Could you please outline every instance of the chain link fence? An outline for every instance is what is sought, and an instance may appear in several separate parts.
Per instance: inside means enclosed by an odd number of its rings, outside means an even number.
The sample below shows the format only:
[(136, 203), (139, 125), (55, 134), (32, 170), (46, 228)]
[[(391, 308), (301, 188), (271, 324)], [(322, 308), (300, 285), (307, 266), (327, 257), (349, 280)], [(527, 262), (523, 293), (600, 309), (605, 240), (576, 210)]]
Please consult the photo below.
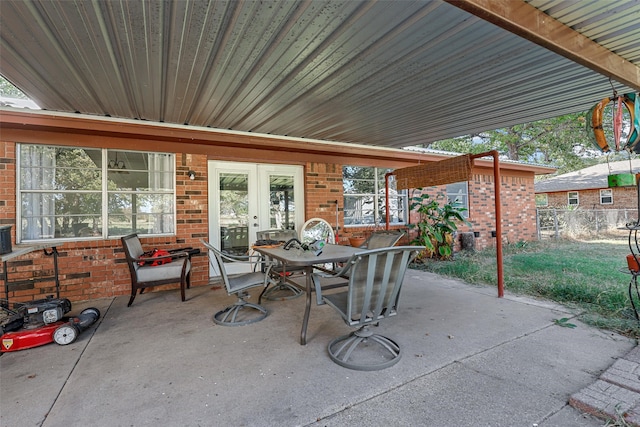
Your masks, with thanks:
[(538, 235), (538, 239), (567, 237), (571, 238), (582, 237), (591, 237), (606, 234), (626, 234), (625, 224), (638, 221), (638, 211), (634, 209), (578, 209), (538, 208), (536, 218)]

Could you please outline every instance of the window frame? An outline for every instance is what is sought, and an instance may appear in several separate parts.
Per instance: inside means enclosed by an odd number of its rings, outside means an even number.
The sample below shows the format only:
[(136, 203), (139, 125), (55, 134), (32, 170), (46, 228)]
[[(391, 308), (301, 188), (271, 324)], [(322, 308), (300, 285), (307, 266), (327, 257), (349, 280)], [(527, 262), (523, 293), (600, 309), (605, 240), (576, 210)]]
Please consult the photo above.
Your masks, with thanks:
[[(168, 196), (165, 206), (170, 208), (172, 212), (158, 214), (146, 212), (139, 213), (143, 215), (160, 215), (171, 216), (169, 225), (172, 231), (164, 233), (143, 233), (144, 237), (175, 236), (177, 231), (177, 204), (176, 159), (175, 153), (155, 152), (79, 146), (67, 146), (21, 142), (16, 144), (16, 244), (25, 243), (53, 243), (73, 241), (97, 241), (118, 239), (124, 235), (139, 231), (132, 229), (123, 234), (117, 233), (110, 234), (110, 219), (118, 213), (109, 213), (109, 196), (116, 194), (132, 194), (150, 196)], [(48, 189), (40, 187), (31, 189), (22, 188), (22, 163), (23, 149), (26, 145), (54, 149), (68, 149), (93, 150), (96, 157), (98, 151), (101, 164), (95, 168), (100, 173), (99, 182), (99, 189), (76, 189), (68, 190), (57, 188)], [(57, 221), (64, 216), (73, 215), (68, 213), (46, 213), (45, 215), (54, 218), (52, 222), (56, 223), (53, 227), (54, 237), (26, 238), (23, 234), (23, 221), (28, 219), (23, 216), (23, 195), (29, 193), (39, 195), (48, 193), (65, 195), (74, 193), (81, 194), (95, 193), (100, 195), (100, 205), (99, 212), (86, 211), (76, 215), (98, 218), (100, 234), (92, 236), (73, 236), (55, 237), (55, 232), (57, 228)], [(159, 169), (152, 169), (152, 163), (147, 156), (147, 169), (138, 170), (127, 168), (124, 173), (146, 173), (149, 180), (154, 179), (160, 174), (163, 178), (163, 185), (170, 188), (163, 188), (127, 190), (110, 189), (109, 172), (114, 173), (109, 164), (109, 155), (116, 152), (146, 155), (152, 155), (169, 156), (163, 163), (169, 167), (165, 170)], [(53, 174), (60, 169), (54, 165)]]
[[(577, 191), (569, 191), (567, 192), (568, 202), (568, 206), (579, 206), (579, 192)], [(575, 203), (572, 203), (572, 200), (575, 200)], [(576, 197), (572, 197), (572, 194), (576, 195), (574, 196)]]
[[(386, 173), (393, 169), (371, 166), (342, 165), (343, 189), (343, 224), (346, 229), (351, 228), (356, 228), (369, 227), (382, 224), (386, 224), (386, 217), (379, 218), (379, 213), (385, 208), (383, 200), (386, 196), (384, 192), (385, 188), (384, 182)], [(374, 178), (366, 181), (373, 181), (373, 193), (348, 193), (345, 189), (345, 181), (353, 179), (345, 177), (345, 168), (373, 169)], [(347, 224), (347, 220), (351, 220), (356, 217), (347, 217), (347, 198), (372, 198), (374, 206), (373, 209), (374, 223), (353, 223)], [(408, 222), (408, 209), (409, 203), (407, 190), (394, 190), (395, 194), (389, 196), (401, 199), (401, 206), (397, 209), (401, 209), (402, 215), (398, 215), (400, 221), (390, 222), (389, 226), (405, 226)]]
[[(535, 194), (535, 203), (536, 207), (548, 207), (549, 205), (548, 194), (546, 193), (538, 193), (540, 194)], [(543, 197), (544, 201), (539, 203), (538, 199), (542, 199)]]
[[(451, 205), (456, 207), (465, 209), (461, 214), (465, 219), (469, 219), (470, 215), (469, 190), (468, 181), (459, 181), (461, 182), (451, 183), (445, 185), (445, 192), (447, 203)], [(461, 195), (458, 191), (454, 192), (453, 190), (454, 186), (458, 187), (462, 184), (464, 191)], [(459, 197), (463, 197), (463, 202), (459, 205), (452, 199), (455, 195), (456, 200)]]
[[(613, 198), (614, 194), (613, 193), (613, 189), (609, 188), (607, 189), (601, 189), (599, 190), (600, 202), (601, 205), (613, 205), (614, 201)], [(608, 202), (603, 201), (604, 197), (605, 198), (609, 198), (611, 200)], [(610, 195), (604, 195), (602, 194), (606, 192), (610, 193), (608, 194)]]

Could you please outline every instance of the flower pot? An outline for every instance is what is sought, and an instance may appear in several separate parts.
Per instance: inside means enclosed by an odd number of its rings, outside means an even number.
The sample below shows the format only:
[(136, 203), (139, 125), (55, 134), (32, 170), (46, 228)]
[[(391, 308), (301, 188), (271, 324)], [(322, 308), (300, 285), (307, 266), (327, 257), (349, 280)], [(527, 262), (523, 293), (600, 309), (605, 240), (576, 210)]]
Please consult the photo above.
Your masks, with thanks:
[(361, 236), (357, 236), (355, 237), (349, 237), (349, 240), (350, 246), (355, 247), (360, 247), (366, 240), (366, 238)]

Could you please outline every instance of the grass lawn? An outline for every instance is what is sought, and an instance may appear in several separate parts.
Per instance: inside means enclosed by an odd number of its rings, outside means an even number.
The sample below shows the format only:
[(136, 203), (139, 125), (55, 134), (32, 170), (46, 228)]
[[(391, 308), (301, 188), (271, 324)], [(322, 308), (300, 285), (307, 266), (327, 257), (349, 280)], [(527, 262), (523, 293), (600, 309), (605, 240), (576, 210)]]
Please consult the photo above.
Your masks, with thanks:
[[(640, 324), (636, 319), (628, 295), (628, 285), (631, 278), (627, 268), (626, 255), (630, 253), (626, 237), (608, 240), (547, 240), (540, 242), (522, 242), (505, 246), (503, 250), (505, 291), (518, 294), (548, 299), (580, 310), (580, 319), (586, 323), (640, 339)], [(446, 276), (455, 277), (472, 284), (497, 286), (495, 248), (481, 251), (457, 253), (452, 261), (425, 260), (424, 264), (418, 264), (411, 266)], [(636, 306), (640, 308), (635, 298)]]

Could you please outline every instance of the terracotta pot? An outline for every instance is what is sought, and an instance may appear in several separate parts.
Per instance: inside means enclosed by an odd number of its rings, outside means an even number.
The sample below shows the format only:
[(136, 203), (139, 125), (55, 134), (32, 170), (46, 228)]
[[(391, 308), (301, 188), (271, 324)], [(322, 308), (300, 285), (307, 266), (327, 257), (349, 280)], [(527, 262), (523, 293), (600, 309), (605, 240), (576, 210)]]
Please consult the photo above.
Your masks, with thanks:
[(349, 237), (349, 242), (352, 247), (359, 247), (364, 243), (366, 239), (365, 237), (358, 236), (356, 237)]

